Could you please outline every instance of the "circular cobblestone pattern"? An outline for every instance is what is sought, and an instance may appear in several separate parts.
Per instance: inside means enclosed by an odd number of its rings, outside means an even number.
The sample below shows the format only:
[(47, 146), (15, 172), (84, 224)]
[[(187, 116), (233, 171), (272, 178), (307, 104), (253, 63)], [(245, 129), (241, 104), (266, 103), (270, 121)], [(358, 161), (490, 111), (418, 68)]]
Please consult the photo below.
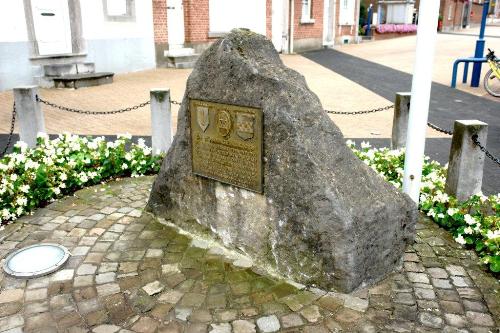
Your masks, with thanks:
[(0, 332), (140, 332), (219, 333), (285, 332), (498, 332), (500, 317), (499, 281), (482, 270), (474, 253), (460, 248), (448, 233), (423, 217), (417, 226), (416, 243), (407, 248), (402, 269), (375, 285), (347, 295), (305, 287), (289, 281), (267, 275), (249, 261), (212, 243), (192, 238), (185, 233), (158, 221), (143, 211), (153, 180), (152, 176), (117, 181), (79, 191), (74, 196), (63, 199), (37, 211), (34, 215), (21, 218), (0, 233), (0, 259), (16, 249), (41, 242), (56, 243), (66, 246), (73, 255), (62, 269), (48, 276), (28, 280), (16, 279), (0, 273)]

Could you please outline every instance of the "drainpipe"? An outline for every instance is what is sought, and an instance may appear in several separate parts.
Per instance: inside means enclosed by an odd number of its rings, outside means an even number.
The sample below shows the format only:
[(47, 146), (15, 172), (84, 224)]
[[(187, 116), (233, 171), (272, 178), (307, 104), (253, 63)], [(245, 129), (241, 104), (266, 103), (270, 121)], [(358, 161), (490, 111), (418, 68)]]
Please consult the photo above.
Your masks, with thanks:
[(334, 0), (333, 3), (333, 10), (332, 27), (332, 31), (333, 37), (332, 35), (333, 40), (333, 44), (335, 45), (336, 37), (337, 37), (336, 20), (336, 16), (337, 10), (336, 12), (337, 6), (337, 0)]
[(290, 13), (289, 18), (290, 16), (289, 22), (290, 26), (289, 41), (289, 53), (291, 54), (293, 53), (294, 39), (294, 4), (295, 0), (290, 0), (290, 6), (289, 4)]

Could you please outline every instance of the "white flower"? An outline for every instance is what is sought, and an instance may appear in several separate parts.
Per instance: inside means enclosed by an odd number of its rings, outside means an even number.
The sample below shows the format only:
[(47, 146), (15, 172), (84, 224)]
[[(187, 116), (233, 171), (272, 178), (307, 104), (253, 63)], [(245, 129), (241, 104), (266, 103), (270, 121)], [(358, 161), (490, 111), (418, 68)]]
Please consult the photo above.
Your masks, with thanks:
[(17, 205), (22, 206), (26, 206), (27, 204), (27, 199), (24, 197), (21, 196), (17, 198), (16, 203)]
[(140, 148), (146, 147), (145, 146), (145, 140), (143, 138), (139, 138), (138, 141), (138, 143), (137, 143)]
[(18, 178), (17, 174), (12, 174), (10, 177), (12, 182), (15, 182)]
[(465, 222), (469, 225), (473, 225), (477, 223), (477, 220), (475, 218), (468, 214), (467, 213), (464, 217)]
[(432, 208), (428, 211), (427, 216), (434, 217), (436, 216), (436, 211), (435, 213), (434, 208), (433, 210)]
[(30, 189), (30, 186), (26, 184), (21, 186), (20, 187), (20, 191), (24, 193), (28, 193)]
[(500, 237), (500, 230), (494, 230), (496, 231), (488, 230), (487, 235), (486, 233), (486, 237), (489, 239), (493, 239), (498, 238)]
[(466, 242), (462, 235), (459, 235), (459, 236), (455, 238), (455, 241), (458, 243), (463, 245), (467, 243)]
[(1, 215), (3, 219), (7, 220), (10, 216), (10, 214), (9, 209), (8, 211), (5, 207), (4, 209), (2, 209), (1, 213), (2, 213)]
[(452, 216), (459, 212), (459, 210), (455, 208), (448, 208), (447, 213), (448, 215)]
[(125, 163), (123, 163), (122, 166), (122, 170), (124, 170), (128, 169), (128, 165)]
[(471, 227), (467, 227), (464, 229), (464, 233), (467, 234), (473, 234), (473, 229)]
[(54, 194), (58, 195), (62, 192), (61, 191), (59, 187), (56, 187), (53, 189), (54, 193)]
[(355, 142), (349, 139), (347, 140), (346, 141), (346, 145), (350, 147), (355, 147)]
[(28, 160), (25, 165), (25, 170), (32, 169), (38, 169), (40, 165), (39, 163), (31, 160)]
[(20, 148), (21, 152), (25, 152), (27, 150), (28, 146), (25, 142), (21, 141), (18, 141), (14, 146), (18, 148)]
[(438, 216), (437, 217), (442, 219), (446, 216), (444, 214), (440, 213), (436, 215)]
[(132, 137), (132, 135), (128, 133), (124, 133), (126, 134), (118, 134), (117, 137), (119, 139), (126, 139), (130, 140)]
[(69, 162), (68, 160), (68, 166), (72, 168), (74, 168), (76, 166), (76, 162), (74, 160), (70, 160)]
[(82, 173), (78, 174), (78, 176), (80, 180), (82, 183), (86, 183), (88, 181), (88, 177), (84, 172), (80, 172)]
[(132, 160), (133, 157), (131, 153), (126, 153), (125, 155), (125, 159), (128, 161)]
[(67, 175), (65, 173), (61, 173), (59, 177), (61, 181), (63, 181), (67, 180)]
[(361, 144), (361, 148), (370, 148), (371, 146), (369, 143), (369, 142), (362, 141)]

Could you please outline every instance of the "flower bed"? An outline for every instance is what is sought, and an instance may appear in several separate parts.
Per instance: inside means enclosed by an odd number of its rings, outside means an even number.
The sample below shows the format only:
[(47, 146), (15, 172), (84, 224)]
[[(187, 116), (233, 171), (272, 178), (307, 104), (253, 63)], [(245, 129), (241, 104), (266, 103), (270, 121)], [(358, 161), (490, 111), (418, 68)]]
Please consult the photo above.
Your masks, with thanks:
[[(444, 190), (447, 166), (443, 167), (438, 163), (426, 157), (424, 162), (419, 209), (430, 217), (437, 223), (451, 232), (456, 242), (475, 249), (481, 260), (492, 272), (500, 272), (500, 194), (487, 197), (481, 194), (472, 196), (466, 202), (460, 202), (455, 198), (447, 195)], [(388, 181), (398, 188), (401, 189), (405, 155), (404, 150), (395, 150), (371, 148), (369, 144), (363, 142), (360, 148), (356, 148), (353, 142), (348, 140), (347, 143), (358, 157)]]
[(415, 33), (417, 30), (417, 25), (413, 24), (379, 24), (376, 28), (376, 32), (380, 34), (393, 33)]
[[(18, 141), (13, 152), (0, 160), (0, 220), (2, 224), (7, 224), (39, 207), (86, 186), (90, 186), (117, 177), (137, 176), (158, 173), (163, 156), (152, 154), (151, 148), (145, 146), (144, 141), (140, 139), (138, 144), (131, 143), (130, 136), (119, 136), (115, 142), (107, 142), (101, 137), (93, 139), (67, 134), (63, 134), (53, 141), (44, 136), (39, 136), (36, 149), (28, 149), (24, 143)], [(460, 202), (444, 193), (446, 168), (427, 158), (424, 163), (420, 204), (419, 208), (436, 222), (451, 232), (458, 243), (475, 249), (482, 261), (492, 272), (500, 272), (500, 195), (489, 196), (475, 195), (464, 202)], [(346, 142), (358, 157), (394, 186), (401, 189), (404, 163), (404, 150), (372, 149), (368, 143), (362, 143), (360, 148), (356, 148), (352, 141)]]
[(29, 150), (24, 142), (17, 142), (12, 153), (5, 156), (0, 160), (0, 218), (1, 224), (6, 224), (15, 220), (19, 217), (32, 211), (37, 208), (86, 186), (90, 186), (117, 177), (137, 176), (159, 172), (162, 156), (152, 154), (151, 148), (147, 147), (141, 138), (137, 144), (131, 144), (131, 136), (127, 135), (118, 136), (117, 140), (113, 142), (106, 142), (102, 136), (94, 139), (65, 134), (51, 141), (45, 134), (38, 137), (38, 146)]

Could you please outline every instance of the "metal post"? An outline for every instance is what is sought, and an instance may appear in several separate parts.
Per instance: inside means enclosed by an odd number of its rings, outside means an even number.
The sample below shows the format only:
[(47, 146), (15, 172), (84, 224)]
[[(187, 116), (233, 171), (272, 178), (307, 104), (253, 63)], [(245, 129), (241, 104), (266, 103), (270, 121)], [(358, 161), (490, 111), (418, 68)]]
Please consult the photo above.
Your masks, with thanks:
[(397, 149), (404, 148), (406, 144), (408, 124), (410, 106), (411, 96), (411, 92), (397, 92), (396, 95), (392, 130), (391, 149)]
[(422, 168), (424, 156), (425, 139), (429, 108), (430, 96), (432, 80), (432, 72), (436, 41), (437, 37), (437, 27), (440, 2), (435, 0), (421, 0), (419, 8), (419, 21), (417, 33), (417, 38), (415, 64), (412, 85), (412, 102), (410, 106), (410, 111), (408, 125), (408, 133), (406, 143), (406, 153), (403, 183), (403, 190), (418, 204), (421, 181)]
[(478, 135), (478, 140), (482, 143), (486, 145), (488, 124), (477, 120), (457, 120), (454, 124), (453, 136), (452, 141), (449, 158), (449, 163), (445, 189), (447, 193), (456, 197), (461, 201), (467, 200), (471, 195), (479, 193), (481, 189), (485, 156), (484, 152), (472, 142), (472, 135)]
[(153, 154), (166, 153), (168, 150), (172, 142), (172, 126), (171, 121), (172, 117), (171, 113), (170, 90), (168, 89), (153, 89), (150, 91), (151, 111), (152, 141)]
[(367, 15), (367, 27), (365, 35), (368, 36), (370, 36), (371, 25), (373, 9), (373, 5), (371, 4), (370, 3)]
[(37, 133), (46, 133), (43, 113), (38, 102), (37, 103), (38, 86), (24, 86), (22, 87), (17, 87), (13, 89), (17, 118), (19, 125), (19, 132), (20, 140), (26, 143), (31, 148), (36, 147), (37, 137)]
[[(491, 0), (484, 0), (482, 5), (483, 7), (481, 25), (480, 31), (479, 38), (476, 42), (476, 45), (474, 57), (476, 58), (480, 58), (484, 57), (484, 50), (485, 42), (484, 38), (486, 23), (490, 1)], [(471, 87), (479, 87), (482, 64), (481, 62), (475, 62), (473, 66), (472, 76), (471, 83)]]

